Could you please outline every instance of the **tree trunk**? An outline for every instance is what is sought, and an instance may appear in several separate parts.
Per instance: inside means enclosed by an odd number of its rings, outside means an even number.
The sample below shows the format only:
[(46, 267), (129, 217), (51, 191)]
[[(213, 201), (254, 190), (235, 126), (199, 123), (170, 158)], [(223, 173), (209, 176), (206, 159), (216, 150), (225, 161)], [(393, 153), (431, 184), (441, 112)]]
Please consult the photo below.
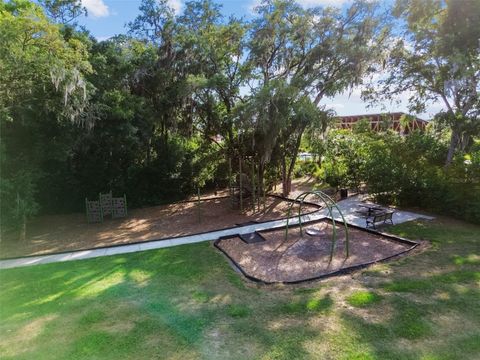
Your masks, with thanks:
[(240, 208), (240, 212), (243, 212), (243, 192), (242, 173), (242, 159), (240, 154), (239, 159), (239, 196)]
[(452, 130), (449, 147), (445, 164), (446, 168), (447, 167), (451, 164), (452, 161), (458, 144), (459, 138), (458, 130), (454, 127)]
[(259, 161), (258, 172), (258, 182), (259, 186), (258, 193), (259, 198), (261, 193), (263, 207), (264, 212), (266, 208), (266, 199), (265, 195), (266, 195), (264, 180), (265, 166), (262, 161), (262, 160)]
[(198, 185), (197, 190), (197, 203), (198, 219), (199, 224), (201, 221), (201, 208), (200, 193), (200, 189)]
[(251, 163), (251, 174), (252, 192), (252, 209), (254, 214), (256, 209), (255, 207), (256, 197), (255, 190), (256, 192), (255, 179), (255, 170), (254, 159), (252, 156)]
[(282, 195), (285, 197), (287, 197), (289, 193), (288, 185), (287, 181), (287, 177), (286, 160), (285, 156), (286, 155), (282, 156)]
[(286, 164), (286, 154), (284, 153), (282, 164), (283, 171), (282, 176), (284, 180), (283, 183), (283, 197), (287, 197), (291, 191), (292, 175), (298, 154), (298, 152), (301, 142), (302, 135), (304, 130), (302, 130), (298, 136), (296, 140), (295, 149), (294, 149), (287, 171)]
[(20, 241), (24, 242), (25, 240), (26, 242), (26, 235), (27, 221), (25, 213), (23, 213), (22, 216), (22, 222), (20, 232)]

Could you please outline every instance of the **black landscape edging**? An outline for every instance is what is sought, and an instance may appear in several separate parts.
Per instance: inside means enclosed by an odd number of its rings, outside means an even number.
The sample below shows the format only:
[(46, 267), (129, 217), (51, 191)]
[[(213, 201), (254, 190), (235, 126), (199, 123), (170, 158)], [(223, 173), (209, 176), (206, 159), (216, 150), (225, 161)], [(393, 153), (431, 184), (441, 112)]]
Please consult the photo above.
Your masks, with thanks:
[[(376, 235), (380, 235), (390, 240), (411, 245), (411, 247), (399, 253), (377, 260), (345, 268), (329, 273), (320, 275), (305, 279), (292, 281), (286, 281), (270, 282), (259, 279), (245, 272), (243, 268), (225, 251), (218, 245), (221, 240), (233, 239), (239, 237), (238, 235), (225, 236), (215, 240), (213, 244), (218, 250), (222, 252), (241, 274), (246, 278), (256, 283), (267, 285), (273, 285), (277, 284), (290, 285), (314, 281), (350, 273), (360, 269), (368, 267), (377, 263), (384, 262), (397, 257), (401, 256), (417, 247), (419, 243), (405, 238), (365, 228), (355, 225), (351, 225), (347, 223), (347, 226)], [(302, 223), (302, 226), (306, 224), (312, 224), (318, 222), (328, 221), (333, 224), (331, 219), (326, 217), (324, 218), (310, 221)], [(270, 232), (279, 230), (282, 227), (263, 230), (260, 232)], [(291, 228), (299, 227), (299, 224), (295, 224)], [(334, 220), (337, 223), (345, 224), (341, 221)]]

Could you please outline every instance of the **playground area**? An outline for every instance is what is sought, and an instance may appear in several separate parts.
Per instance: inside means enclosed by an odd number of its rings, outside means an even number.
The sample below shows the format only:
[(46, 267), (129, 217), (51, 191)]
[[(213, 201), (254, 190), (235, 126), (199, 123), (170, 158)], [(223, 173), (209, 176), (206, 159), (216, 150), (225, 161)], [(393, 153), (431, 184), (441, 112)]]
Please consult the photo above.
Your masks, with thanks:
[[(286, 237), (285, 227), (257, 232), (257, 242), (248, 243), (239, 236), (223, 239), (216, 242), (216, 246), (233, 262), (244, 275), (252, 280), (268, 283), (294, 283), (318, 278), (333, 274), (350, 270), (395, 256), (410, 250), (416, 246), (415, 242), (401, 241), (394, 237), (389, 237), (374, 233), (354, 227), (348, 227), (349, 245), (349, 257), (346, 256), (346, 228), (337, 222), (334, 226), (331, 221), (324, 219), (304, 226), (302, 235), (297, 225), (290, 228)], [(332, 247), (333, 225), (336, 231), (336, 242), (332, 253)]]
[[(250, 203), (246, 202), (243, 211), (231, 208), (231, 199), (227, 197), (217, 198), (208, 195), (199, 201), (190, 201), (152, 207), (129, 210), (128, 218), (110, 219), (100, 223), (88, 224), (84, 214), (78, 214), (47, 216), (40, 217), (29, 224), (26, 241), (18, 242), (14, 235), (4, 238), (0, 243), (0, 253), (2, 258), (45, 254), (110, 246), (188, 235), (232, 227), (249, 222), (262, 222), (286, 217), (291, 202), (275, 197), (269, 196), (265, 197), (265, 208), (262, 203), (254, 212)], [(305, 213), (314, 211), (319, 208), (306, 204), (303, 209)]]

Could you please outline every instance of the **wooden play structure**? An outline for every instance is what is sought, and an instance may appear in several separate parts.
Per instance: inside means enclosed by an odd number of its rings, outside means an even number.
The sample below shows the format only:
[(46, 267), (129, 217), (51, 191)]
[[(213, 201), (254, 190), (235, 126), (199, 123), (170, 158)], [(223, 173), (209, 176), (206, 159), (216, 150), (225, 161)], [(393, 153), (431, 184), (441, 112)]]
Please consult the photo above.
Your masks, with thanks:
[(125, 193), (122, 197), (113, 197), (111, 191), (104, 194), (100, 193), (98, 200), (88, 200), (88, 198), (85, 199), (86, 205), (86, 214), (88, 223), (96, 223), (103, 222), (104, 216), (111, 216), (112, 219), (119, 218), (127, 216), (127, 202)]
[(251, 207), (253, 211), (260, 211), (262, 204), (265, 208), (265, 192), (259, 181), (260, 176), (257, 173), (259, 170), (258, 164), (255, 163), (255, 158), (252, 156), (238, 156), (238, 166), (234, 167), (230, 158), (229, 161), (229, 194), (231, 201), (231, 205), (232, 209), (239, 209), (242, 213), (246, 208)]

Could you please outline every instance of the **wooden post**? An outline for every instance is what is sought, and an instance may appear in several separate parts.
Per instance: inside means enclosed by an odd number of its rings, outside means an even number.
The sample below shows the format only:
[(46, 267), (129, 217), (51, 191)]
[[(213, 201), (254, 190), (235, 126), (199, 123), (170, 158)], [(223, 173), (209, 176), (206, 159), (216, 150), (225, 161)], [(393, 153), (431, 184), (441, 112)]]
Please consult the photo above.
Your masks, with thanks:
[(232, 170), (231, 157), (229, 156), (228, 166), (228, 170), (229, 188), (229, 193), (230, 197), (232, 197), (234, 196), (232, 186)]
[(197, 187), (197, 201), (198, 217), (198, 221), (200, 224), (201, 220), (201, 216), (200, 201), (200, 189), (198, 185)]
[(240, 199), (239, 197), (240, 203), (240, 211), (243, 212), (243, 196), (242, 177), (242, 160), (240, 155), (239, 158), (239, 193)]
[(262, 197), (263, 207), (263, 211), (266, 211), (266, 202), (265, 187), (264, 180), (262, 176), (262, 185), (261, 183), (262, 191)]
[(251, 164), (251, 168), (252, 180), (251, 178), (252, 186), (252, 205), (253, 211), (255, 214), (255, 204), (256, 200), (255, 195), (255, 174), (253, 157), (252, 155)]
[(263, 177), (262, 179), (262, 187), (263, 203), (263, 208), (265, 212), (266, 210), (266, 199), (265, 186), (263, 181)]
[[(262, 185), (260, 182), (260, 163), (257, 167), (258, 171), (257, 176), (257, 203), (258, 211), (262, 211), (260, 209), (260, 207), (262, 200)], [(265, 208), (264, 209), (265, 211)]]
[(17, 215), (19, 218), (21, 214), (21, 226), (19, 236), (20, 241), (24, 242), (26, 239), (26, 223), (27, 221), (25, 213), (25, 204), (24, 200), (22, 200), (19, 194), (19, 192), (17, 192)]
[[(259, 213), (261, 210), (261, 192), (262, 190), (260, 182), (260, 174), (257, 174), (257, 206)], [(259, 166), (256, 167), (259, 168)]]

